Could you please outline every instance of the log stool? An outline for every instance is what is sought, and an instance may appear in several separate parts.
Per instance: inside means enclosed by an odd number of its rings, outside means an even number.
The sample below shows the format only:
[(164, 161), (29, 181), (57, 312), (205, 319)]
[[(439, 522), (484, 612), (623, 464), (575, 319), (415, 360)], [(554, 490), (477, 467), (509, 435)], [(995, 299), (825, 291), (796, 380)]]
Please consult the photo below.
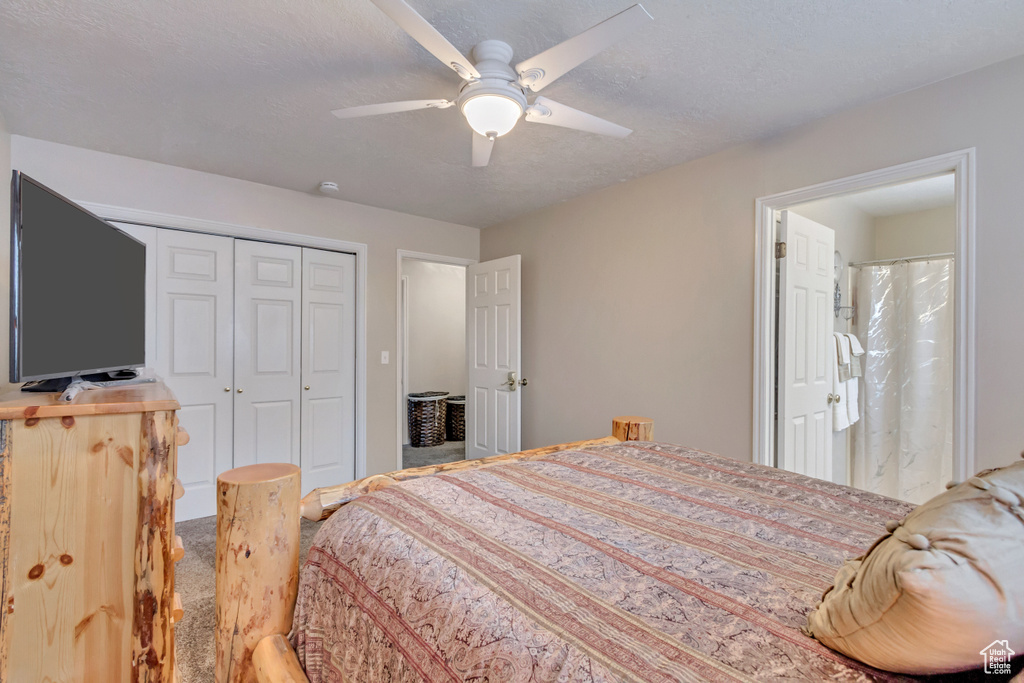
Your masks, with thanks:
[(620, 416), (613, 418), (613, 426), (612, 435), (621, 441), (649, 441), (653, 440), (653, 419), (645, 417), (635, 416)]
[[(216, 585), (216, 652), (215, 679), (217, 683), (255, 682), (257, 678), (252, 656), (257, 644), (266, 636), (289, 633), (298, 586), (300, 538), (300, 468), (291, 464), (276, 463), (245, 466), (224, 472), (217, 478)], [(272, 586), (274, 590), (265, 592), (263, 586)]]

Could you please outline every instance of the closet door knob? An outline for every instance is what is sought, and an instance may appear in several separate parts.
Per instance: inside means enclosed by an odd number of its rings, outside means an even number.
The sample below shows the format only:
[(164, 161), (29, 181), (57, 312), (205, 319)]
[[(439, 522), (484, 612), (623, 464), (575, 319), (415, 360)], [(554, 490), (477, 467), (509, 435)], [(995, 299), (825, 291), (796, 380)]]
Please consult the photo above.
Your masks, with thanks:
[(231, 391), (230, 387), (225, 387), (224, 390), (225, 392), (229, 392)]
[(827, 403), (830, 405), (834, 402), (835, 398), (833, 394), (829, 393), (827, 397)]
[(237, 388), (237, 393), (241, 394), (242, 392), (243, 394), (243, 389), (239, 388), (238, 390)]
[(305, 384), (304, 389), (308, 391), (309, 389), (310, 391), (310, 386)]

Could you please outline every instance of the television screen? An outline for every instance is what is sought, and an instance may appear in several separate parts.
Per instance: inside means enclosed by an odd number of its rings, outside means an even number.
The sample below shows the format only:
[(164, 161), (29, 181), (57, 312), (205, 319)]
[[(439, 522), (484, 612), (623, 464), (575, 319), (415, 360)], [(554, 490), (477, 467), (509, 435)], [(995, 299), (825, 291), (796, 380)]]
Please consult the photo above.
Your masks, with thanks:
[(132, 368), (145, 364), (145, 245), (16, 170), (12, 182), (11, 381), (16, 382)]

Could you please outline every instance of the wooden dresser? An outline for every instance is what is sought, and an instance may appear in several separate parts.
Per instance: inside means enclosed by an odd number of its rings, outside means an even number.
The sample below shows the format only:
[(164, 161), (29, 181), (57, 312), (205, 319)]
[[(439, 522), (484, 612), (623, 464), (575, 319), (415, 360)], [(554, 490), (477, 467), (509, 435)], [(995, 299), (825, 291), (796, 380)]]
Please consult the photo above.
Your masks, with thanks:
[(0, 399), (0, 681), (169, 682), (175, 679), (173, 622), (182, 615), (174, 589), (174, 561), (184, 555), (174, 533), (174, 501), (182, 489), (176, 478), (177, 446), (187, 442), (188, 434), (178, 430), (176, 412), (180, 404), (163, 384), (155, 383), (82, 392), (72, 404), (58, 404), (56, 394), (10, 393)]

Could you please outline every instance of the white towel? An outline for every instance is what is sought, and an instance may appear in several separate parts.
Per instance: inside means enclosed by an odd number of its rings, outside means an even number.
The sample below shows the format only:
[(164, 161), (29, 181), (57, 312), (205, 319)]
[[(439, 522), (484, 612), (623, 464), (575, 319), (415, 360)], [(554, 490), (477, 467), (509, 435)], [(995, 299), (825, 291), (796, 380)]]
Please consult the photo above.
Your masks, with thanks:
[(849, 426), (855, 423), (860, 419), (859, 410), (859, 378), (855, 376), (843, 383), (846, 389), (846, 396), (843, 398), (846, 403), (846, 412)]
[(833, 423), (833, 431), (837, 432), (847, 429), (850, 425), (846, 404), (847, 400), (847, 382), (840, 381), (840, 362), (841, 346), (840, 335), (834, 335), (834, 348), (835, 352), (831, 354), (833, 359), (832, 365), (833, 375), (832, 395), (839, 398), (832, 403)]
[(853, 372), (851, 364), (852, 355), (851, 354), (851, 347), (849, 341), (844, 333), (834, 332), (834, 337), (836, 341), (838, 362), (838, 373), (839, 381), (844, 382), (848, 380), (853, 376)]
[(845, 335), (848, 339), (850, 345), (851, 351), (850, 365), (851, 369), (851, 376), (855, 378), (863, 376), (862, 363), (862, 357), (865, 352), (856, 336), (849, 333)]

